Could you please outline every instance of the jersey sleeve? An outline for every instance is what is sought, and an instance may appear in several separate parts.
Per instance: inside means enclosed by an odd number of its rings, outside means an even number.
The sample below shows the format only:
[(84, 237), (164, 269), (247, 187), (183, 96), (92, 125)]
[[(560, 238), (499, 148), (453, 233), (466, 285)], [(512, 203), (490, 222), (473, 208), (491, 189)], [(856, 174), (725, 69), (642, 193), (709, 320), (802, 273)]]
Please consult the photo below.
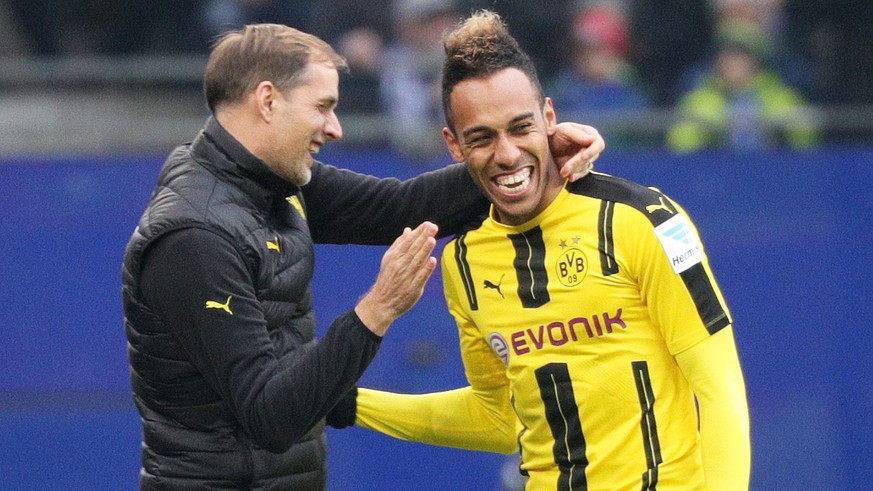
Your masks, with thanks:
[(670, 353), (674, 355), (700, 342), (731, 323), (730, 313), (712, 272), (706, 253), (696, 227), (681, 206), (670, 201), (675, 212), (671, 218), (654, 226), (643, 212), (626, 207), (622, 233), (628, 238), (620, 242), (635, 249), (627, 253), (635, 279), (640, 286), (641, 299), (647, 306), (652, 320), (662, 332)]
[(728, 327), (676, 356), (677, 363), (696, 395), (700, 414), (700, 435), (706, 490), (725, 490), (748, 489), (750, 476), (750, 463), (751, 459), (749, 414), (744, 382), (732, 330)]
[[(453, 261), (445, 261), (447, 253), (444, 249), (443, 264), (444, 288), (449, 309), (458, 323), (462, 360), (470, 386), (448, 391), (418, 395), (393, 393), (360, 388), (358, 396), (357, 424), (401, 439), (450, 447), (505, 453), (517, 452), (516, 419), (511, 403), (509, 385), (503, 365), (492, 352), (476, 328), (458, 307), (458, 275), (450, 270)], [(453, 249), (451, 242), (445, 250)]]

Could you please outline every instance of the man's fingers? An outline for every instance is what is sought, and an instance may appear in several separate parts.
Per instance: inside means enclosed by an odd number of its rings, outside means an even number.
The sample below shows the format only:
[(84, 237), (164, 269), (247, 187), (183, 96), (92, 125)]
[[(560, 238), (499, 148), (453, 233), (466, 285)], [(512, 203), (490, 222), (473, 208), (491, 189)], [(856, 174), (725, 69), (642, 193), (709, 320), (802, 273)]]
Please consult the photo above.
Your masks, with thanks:
[(550, 148), (559, 167), (559, 172), (562, 178), (575, 181), (587, 175), (593, 167), (593, 163), (605, 148), (605, 142), (597, 130), (592, 126), (566, 122), (558, 124), (558, 130), (550, 139)]
[(580, 179), (589, 173), (593, 168), (593, 159), (587, 159), (582, 155), (576, 155), (569, 160), (562, 166), (560, 173), (562, 177), (571, 181), (574, 182)]

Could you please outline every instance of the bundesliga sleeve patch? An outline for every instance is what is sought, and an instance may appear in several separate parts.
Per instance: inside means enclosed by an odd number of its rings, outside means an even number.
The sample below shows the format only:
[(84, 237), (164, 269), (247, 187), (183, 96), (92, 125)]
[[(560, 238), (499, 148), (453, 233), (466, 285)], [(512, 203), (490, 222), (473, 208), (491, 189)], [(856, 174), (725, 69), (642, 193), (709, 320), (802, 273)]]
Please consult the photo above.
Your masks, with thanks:
[(665, 251), (675, 273), (679, 274), (702, 261), (703, 257), (702, 248), (699, 238), (693, 229), (687, 217), (681, 214), (677, 214), (655, 228), (655, 232)]

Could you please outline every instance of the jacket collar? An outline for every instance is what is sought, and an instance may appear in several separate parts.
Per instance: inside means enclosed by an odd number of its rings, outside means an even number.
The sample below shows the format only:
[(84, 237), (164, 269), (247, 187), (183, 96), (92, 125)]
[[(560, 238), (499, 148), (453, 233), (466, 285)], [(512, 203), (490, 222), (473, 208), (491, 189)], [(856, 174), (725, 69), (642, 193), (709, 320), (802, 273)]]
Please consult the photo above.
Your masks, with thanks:
[(276, 174), (260, 159), (254, 155), (220, 125), (220, 123), (211, 115), (206, 122), (203, 130), (192, 143), (192, 151), (195, 156), (202, 156), (206, 158), (196, 160), (209, 167), (222, 179), (228, 180), (248, 194), (259, 203), (267, 205), (276, 197), (284, 198), (299, 192), (299, 187)]

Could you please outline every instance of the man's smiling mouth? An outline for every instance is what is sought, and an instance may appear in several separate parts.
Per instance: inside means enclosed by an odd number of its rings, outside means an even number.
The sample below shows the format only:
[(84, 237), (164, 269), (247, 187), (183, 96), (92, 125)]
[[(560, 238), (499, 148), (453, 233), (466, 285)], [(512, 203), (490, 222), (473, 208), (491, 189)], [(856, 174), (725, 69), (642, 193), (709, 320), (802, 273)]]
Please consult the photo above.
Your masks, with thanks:
[(530, 167), (525, 166), (514, 173), (498, 176), (492, 179), (500, 191), (506, 194), (520, 194), (527, 190), (530, 184), (531, 171)]

